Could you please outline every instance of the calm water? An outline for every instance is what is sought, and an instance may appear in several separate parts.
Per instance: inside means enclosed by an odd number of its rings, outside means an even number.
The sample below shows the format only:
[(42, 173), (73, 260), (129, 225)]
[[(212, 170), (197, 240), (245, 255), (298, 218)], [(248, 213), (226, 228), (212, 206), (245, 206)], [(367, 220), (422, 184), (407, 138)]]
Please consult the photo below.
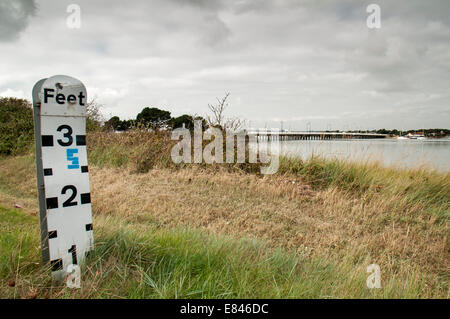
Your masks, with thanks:
[(281, 154), (289, 156), (300, 157), (306, 159), (314, 155), (319, 154), (328, 158), (337, 158), (355, 161), (380, 161), (384, 166), (417, 167), (424, 166), (442, 171), (450, 171), (450, 139), (401, 140), (393, 139), (382, 139), (378, 140), (357, 140), (293, 141), (280, 141)]

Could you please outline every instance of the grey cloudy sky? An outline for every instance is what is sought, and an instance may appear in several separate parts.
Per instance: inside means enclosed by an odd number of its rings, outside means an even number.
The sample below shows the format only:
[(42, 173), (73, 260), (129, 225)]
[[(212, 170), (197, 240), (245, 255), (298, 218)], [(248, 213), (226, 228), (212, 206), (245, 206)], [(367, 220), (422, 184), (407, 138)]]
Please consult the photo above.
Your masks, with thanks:
[[(135, 0), (123, 1), (101, 0), (1, 0), (0, 5), (0, 96), (14, 96), (31, 98), (32, 85), (41, 78), (59, 74), (74, 76), (85, 83), (89, 95), (104, 105), (104, 116), (118, 115), (122, 118), (133, 118), (145, 105), (169, 109), (175, 117), (185, 113), (203, 115), (207, 113), (207, 105), (227, 92), (231, 93), (228, 115), (248, 119), (253, 127), (279, 127), (282, 120), (285, 128), (302, 129), (310, 122), (312, 129), (330, 129), (450, 127), (450, 0), (361, 1), (273, 0)], [(366, 6), (376, 2), (381, 8), (381, 29), (368, 29)], [(73, 2), (81, 7), (81, 29), (68, 29), (66, 7)]]

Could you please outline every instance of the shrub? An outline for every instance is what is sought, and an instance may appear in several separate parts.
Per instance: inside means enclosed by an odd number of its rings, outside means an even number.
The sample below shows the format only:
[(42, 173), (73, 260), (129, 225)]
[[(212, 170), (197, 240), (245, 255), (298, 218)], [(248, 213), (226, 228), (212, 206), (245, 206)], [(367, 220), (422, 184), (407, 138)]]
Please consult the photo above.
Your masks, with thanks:
[(31, 103), (27, 100), (10, 97), (0, 98), (0, 154), (15, 155), (23, 152), (29, 149), (32, 145), (34, 136), (33, 127), (34, 127)]

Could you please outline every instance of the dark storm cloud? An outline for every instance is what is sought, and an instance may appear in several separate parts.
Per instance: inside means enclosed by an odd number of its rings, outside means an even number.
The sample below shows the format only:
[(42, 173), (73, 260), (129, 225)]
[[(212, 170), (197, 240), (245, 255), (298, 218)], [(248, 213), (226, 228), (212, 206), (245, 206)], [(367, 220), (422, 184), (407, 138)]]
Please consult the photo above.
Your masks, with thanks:
[(27, 27), (29, 18), (36, 13), (36, 4), (34, 0), (2, 0), (0, 3), (0, 41), (4, 41), (16, 39), (23, 30)]

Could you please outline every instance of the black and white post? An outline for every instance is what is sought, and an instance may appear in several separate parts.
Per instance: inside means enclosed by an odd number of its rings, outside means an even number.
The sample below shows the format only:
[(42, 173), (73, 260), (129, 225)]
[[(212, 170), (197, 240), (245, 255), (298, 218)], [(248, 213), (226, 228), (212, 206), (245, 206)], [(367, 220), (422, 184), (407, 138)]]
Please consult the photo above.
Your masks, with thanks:
[(92, 214), (86, 144), (86, 113), (87, 95), (85, 87), (82, 82), (74, 78), (62, 75), (57, 75), (37, 82), (33, 89), (33, 101), (35, 132), (36, 160), (41, 232), (42, 255), (44, 263), (50, 263), (53, 274), (58, 278), (64, 278), (69, 265), (79, 265), (83, 260), (88, 252), (93, 249), (93, 237)]

